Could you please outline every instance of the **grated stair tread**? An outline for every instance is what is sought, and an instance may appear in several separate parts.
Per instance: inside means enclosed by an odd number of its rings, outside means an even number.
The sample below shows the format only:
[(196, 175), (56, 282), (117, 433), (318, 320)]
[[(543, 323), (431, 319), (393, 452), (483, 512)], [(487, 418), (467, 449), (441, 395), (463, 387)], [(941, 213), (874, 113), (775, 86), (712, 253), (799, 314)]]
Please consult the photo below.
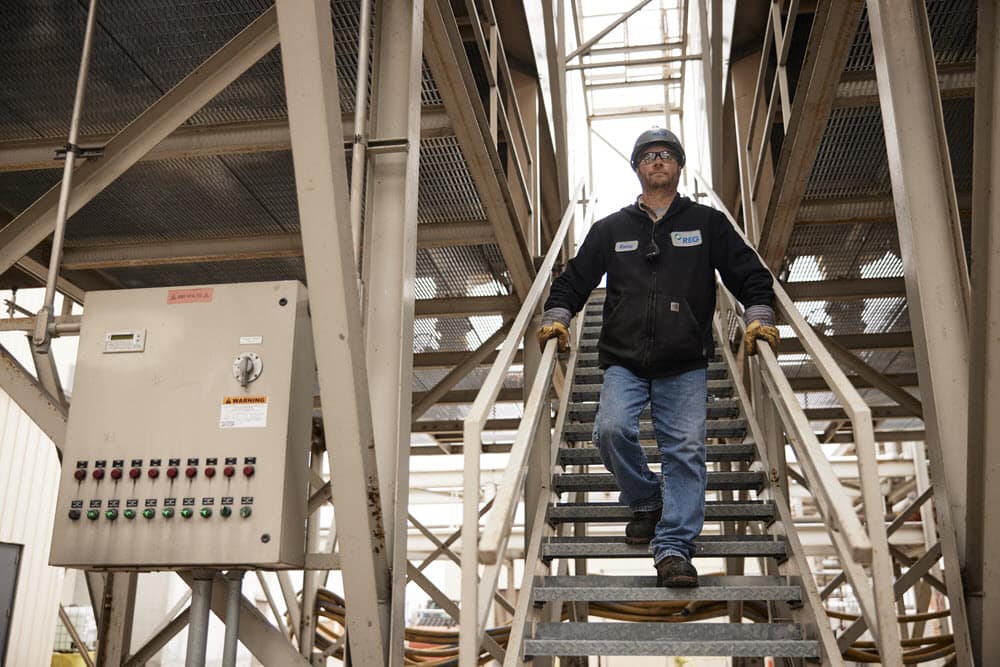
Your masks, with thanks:
[[(727, 461), (732, 462), (748, 462), (754, 460), (756, 452), (755, 447), (751, 442), (742, 444), (706, 444), (706, 461), (713, 462)], [(595, 446), (585, 446), (573, 448), (566, 447), (560, 448), (558, 456), (558, 463), (563, 466), (576, 465), (601, 465), (602, 463), (599, 452)], [(656, 446), (649, 445), (641, 447), (650, 463), (659, 462), (660, 458), (660, 452)]]
[[(629, 558), (649, 558), (651, 553), (648, 545), (631, 545), (626, 542), (624, 536), (588, 536), (584, 537), (549, 537), (543, 545), (543, 558), (582, 557)], [(782, 559), (787, 555), (786, 543), (777, 537), (767, 536), (703, 536), (694, 540), (697, 548), (694, 558), (727, 556), (734, 557), (774, 557)]]
[[(735, 418), (740, 417), (740, 407), (737, 399), (719, 399), (706, 401), (707, 418), (712, 419)], [(578, 421), (591, 421), (595, 419), (598, 408), (598, 403), (590, 402), (574, 402), (569, 407), (569, 418)], [(651, 420), (651, 409), (648, 405), (640, 415), (640, 421), (646, 421)]]
[[(561, 503), (550, 507), (547, 519), (553, 524), (573, 522), (614, 523), (625, 523), (632, 519), (633, 513), (629, 507), (618, 503)], [(775, 511), (773, 503), (769, 501), (708, 501), (705, 505), (705, 521), (770, 521), (774, 519)]]
[[(706, 419), (706, 438), (743, 438), (746, 433), (746, 420), (742, 418), (729, 418), (725, 419)], [(592, 438), (593, 422), (577, 422), (564, 425), (564, 435), (567, 440), (573, 442), (581, 441), (590, 442)], [(651, 421), (640, 421), (639, 440), (653, 441), (656, 435)]]
[[(619, 491), (619, 486), (611, 473), (565, 473), (553, 475), (553, 488), (556, 493), (582, 491)], [(706, 490), (733, 490), (748, 489), (759, 490), (763, 488), (765, 481), (765, 476), (763, 472), (724, 472), (708, 471)]]
[(539, 602), (555, 601), (620, 602), (685, 601), (778, 601), (799, 602), (801, 598), (801, 588), (797, 579), (777, 576), (723, 576), (717, 575), (699, 576), (699, 587), (685, 589), (657, 587), (655, 576), (572, 575), (537, 577), (532, 599)]
[(524, 653), (529, 656), (566, 656), (575, 655), (636, 656), (641, 655), (734, 656), (750, 657), (761, 656), (812, 658), (819, 657), (819, 642), (805, 638), (802, 628), (797, 624), (663, 623), (586, 623), (571, 622), (567, 623), (541, 623), (536, 626), (532, 637), (525, 640)]

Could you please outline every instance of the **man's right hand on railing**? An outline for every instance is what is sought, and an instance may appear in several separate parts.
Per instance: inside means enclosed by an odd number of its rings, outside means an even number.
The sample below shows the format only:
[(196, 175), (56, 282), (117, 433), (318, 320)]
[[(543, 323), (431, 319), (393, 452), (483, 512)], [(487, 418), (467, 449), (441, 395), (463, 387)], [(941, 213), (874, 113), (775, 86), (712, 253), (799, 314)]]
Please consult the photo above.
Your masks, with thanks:
[(567, 352), (569, 349), (569, 332), (568, 327), (571, 314), (566, 308), (549, 308), (543, 315), (540, 327), (537, 332), (537, 338), (541, 347), (544, 347), (547, 341), (552, 338), (558, 338), (558, 348), (559, 352)]

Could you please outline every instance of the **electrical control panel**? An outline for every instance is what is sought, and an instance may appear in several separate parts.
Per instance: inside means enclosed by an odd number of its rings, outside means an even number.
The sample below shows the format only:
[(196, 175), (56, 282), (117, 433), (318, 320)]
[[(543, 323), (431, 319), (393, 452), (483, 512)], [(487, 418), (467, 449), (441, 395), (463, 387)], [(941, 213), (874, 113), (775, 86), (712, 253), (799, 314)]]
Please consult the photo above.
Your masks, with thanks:
[(89, 568), (177, 569), (193, 567), (301, 568), (304, 564), (308, 479), (315, 370), (306, 288), (297, 281), (90, 292), (86, 297), (65, 446), (50, 561), (54, 565)]

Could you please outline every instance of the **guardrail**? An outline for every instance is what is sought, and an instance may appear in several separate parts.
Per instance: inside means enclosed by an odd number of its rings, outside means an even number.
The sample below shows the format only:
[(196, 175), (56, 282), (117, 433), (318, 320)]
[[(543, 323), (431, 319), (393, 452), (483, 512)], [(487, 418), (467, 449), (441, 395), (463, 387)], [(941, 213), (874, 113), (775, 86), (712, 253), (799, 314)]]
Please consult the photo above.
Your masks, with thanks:
[[(507, 468), (481, 538), (479, 523), (480, 467), (483, 431), (517, 351), (527, 333), (551, 278), (551, 272), (576, 213), (577, 203), (583, 195), (583, 183), (576, 188), (535, 278), (464, 423), (463, 525), (462, 530), (461, 569), (462, 576), (459, 663), (462, 667), (476, 666), (493, 597), (495, 593), (515, 511), (523, 489), (531, 447), (535, 440), (543, 412), (549, 408), (548, 396), (556, 363), (557, 341), (549, 340), (544, 347), (511, 452)], [(557, 425), (563, 421), (570, 389), (567, 385), (562, 392), (561, 413), (557, 418)], [(586, 224), (593, 218), (593, 199), (588, 209)], [(486, 565), (481, 578), (478, 570), (481, 563)], [(555, 438), (561, 437), (560, 428)]]
[[(829, 463), (775, 355), (766, 343), (757, 345), (758, 371), (765, 391), (760, 398), (771, 401), (777, 410), (785, 434), (795, 453), (827, 528), (848, 582), (854, 590), (862, 615), (879, 644), (883, 664), (902, 664), (899, 628), (896, 618), (893, 569), (884, 517), (884, 508), (880, 488), (871, 410), (781, 285), (775, 280), (774, 287), (776, 309), (785, 323), (791, 326), (803, 348), (841, 404), (853, 429), (865, 523), (863, 527), (846, 492)], [(736, 300), (719, 282), (718, 310), (723, 322), (734, 322), (741, 334), (746, 332)], [(739, 234), (746, 239), (731, 213), (699, 174), (695, 173), (700, 186)], [(871, 579), (865, 572), (864, 565), (871, 566)], [(773, 478), (784, 471), (770, 471)]]

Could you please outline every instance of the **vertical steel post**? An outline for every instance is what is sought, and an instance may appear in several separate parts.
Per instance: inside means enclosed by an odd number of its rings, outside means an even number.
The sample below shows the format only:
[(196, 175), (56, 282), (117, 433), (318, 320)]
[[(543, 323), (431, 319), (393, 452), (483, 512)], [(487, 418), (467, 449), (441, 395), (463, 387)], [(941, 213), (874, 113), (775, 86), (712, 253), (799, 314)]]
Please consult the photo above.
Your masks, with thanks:
[(237, 656), (242, 596), (241, 588), (244, 571), (234, 570), (226, 573), (227, 590), (225, 624), (224, 647), (222, 662), (222, 667), (235, 667)]
[(326, 439), (335, 512), (341, 551), (351, 655), (360, 664), (375, 667), (386, 664), (389, 636), (389, 576), (367, 375), (349, 204), (330, 4), (322, 0), (277, 0), (277, 10), (298, 205), (325, 427), (338, 431)]
[(976, 665), (1000, 664), (1000, 633), (988, 631), (1000, 614), (1000, 530), (995, 515), (1000, 502), (1000, 485), (990, 483), (1000, 475), (1000, 351), (996, 342), (1000, 336), (1000, 190), (997, 186), (1000, 172), (1000, 16), (996, 2), (980, 2), (978, 8), (973, 166), (972, 253), (972, 299), (970, 350), (968, 493), (966, 581), (970, 630)]
[(98, 665), (120, 665), (129, 653), (131, 643), (137, 581), (137, 572), (116, 572), (105, 575), (105, 583), (101, 592), (102, 606), (99, 622)]
[(369, 188), (372, 194), (366, 217), (363, 262), (366, 355), (373, 413), (378, 414), (373, 424), (386, 540), (392, 574), (389, 656), (392, 665), (402, 665), (406, 582), (410, 431), (412, 404), (412, 370), (420, 135), (421, 79), (423, 36), (423, 1), (386, 0), (378, 3), (376, 53), (374, 69), (371, 114), (372, 137), (381, 141), (404, 140), (394, 151), (371, 155)]
[(193, 574), (192, 595), (188, 628), (187, 647), (185, 662), (185, 667), (204, 667), (206, 660), (208, 627), (211, 610), (211, 604), (213, 577), (214, 573), (210, 571), (198, 571)]
[(938, 515), (954, 629), (956, 654), (960, 665), (972, 663), (960, 568), (965, 565), (966, 508), (969, 386), (969, 313), (970, 289), (936, 71), (926, 9), (921, 2), (867, 2), (878, 87), (914, 343)]
[(37, 313), (35, 330), (33, 336), (33, 344), (37, 352), (47, 354), (50, 343), (50, 334), (49, 327), (52, 321), (58, 270), (62, 255), (75, 158), (79, 150), (77, 143), (79, 135), (79, 127), (89, 69), (93, 33), (96, 20), (97, 0), (90, 0), (80, 65), (75, 94), (58, 204), (43, 306)]

